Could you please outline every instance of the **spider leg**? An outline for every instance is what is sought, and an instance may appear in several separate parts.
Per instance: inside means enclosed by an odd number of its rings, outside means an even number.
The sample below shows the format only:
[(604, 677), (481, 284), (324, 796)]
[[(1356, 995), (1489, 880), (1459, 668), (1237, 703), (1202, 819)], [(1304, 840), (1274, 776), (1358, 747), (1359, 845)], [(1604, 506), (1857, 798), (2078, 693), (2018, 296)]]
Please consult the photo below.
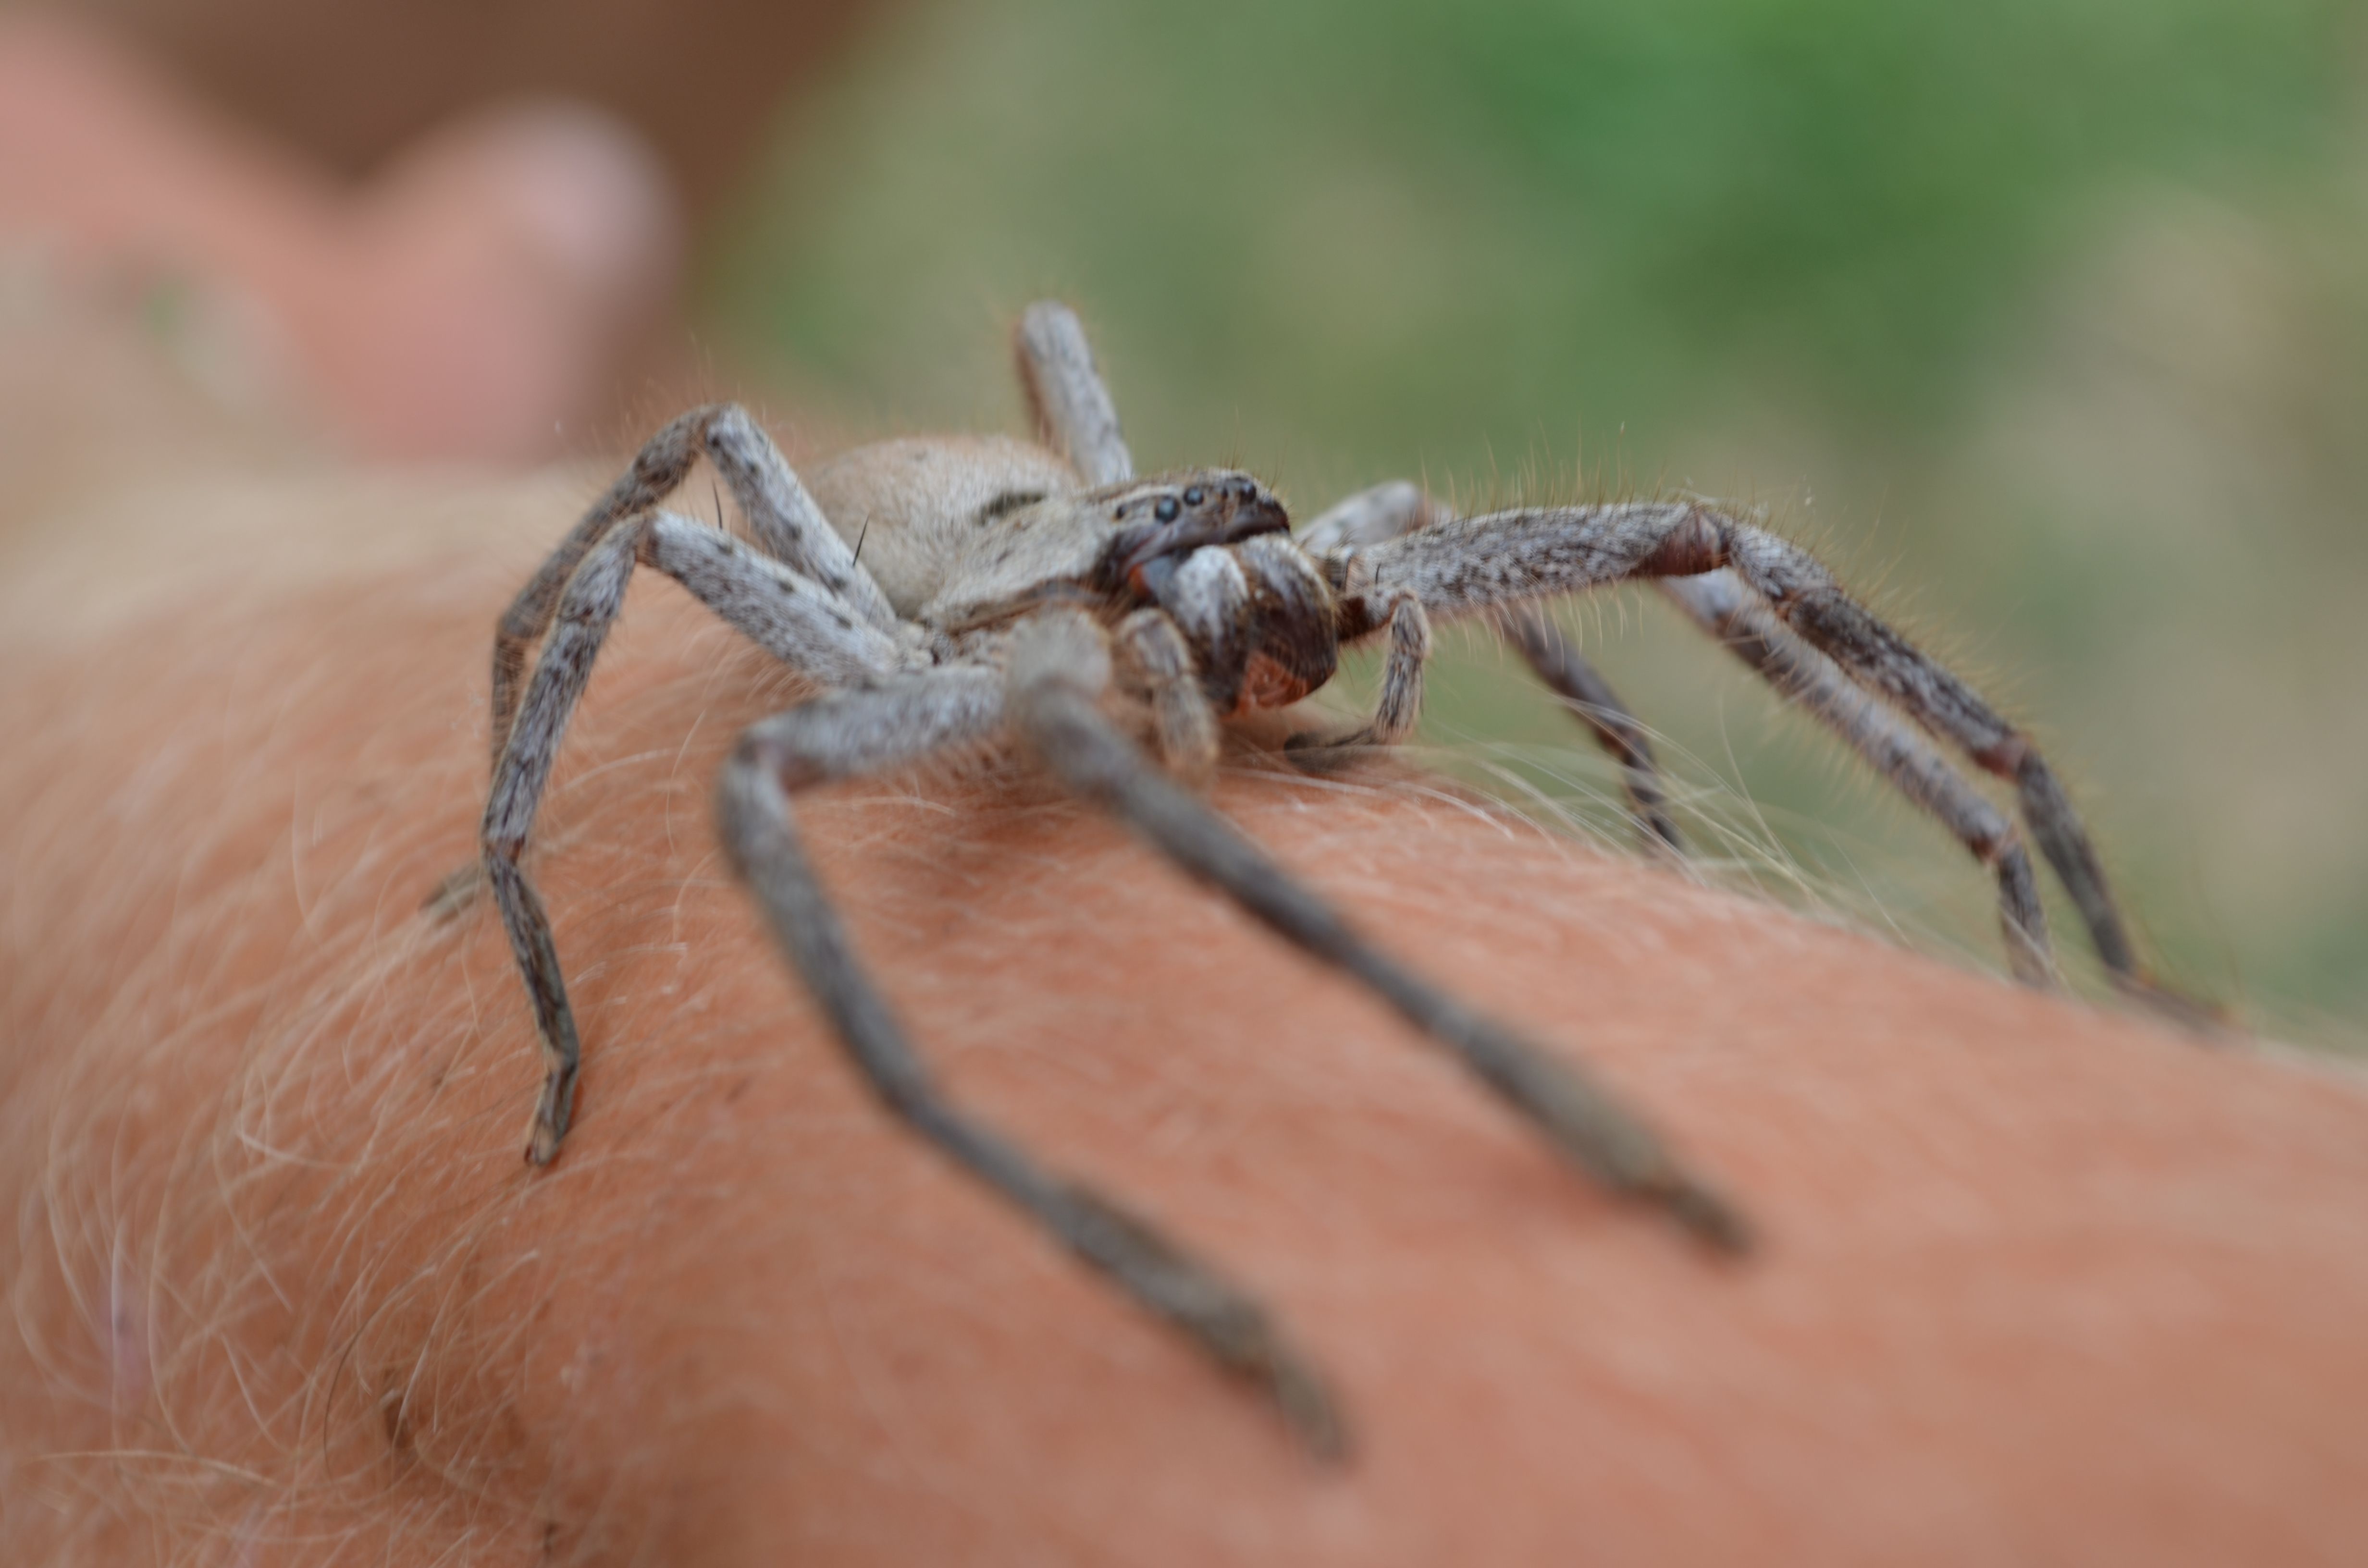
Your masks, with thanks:
[[(1632, 819), (1645, 841), (1682, 855), (1685, 844), (1670, 814), (1658, 765), (1645, 730), (1607, 681), (1562, 631), (1533, 607), (1522, 604), (1499, 614), (1499, 628), (1541, 680), (1590, 732), (1600, 747), (1620, 766)], [(1375, 544), (1428, 525), (1440, 514), (1412, 482), (1387, 482), (1345, 498), (1318, 517), (1298, 538), (1303, 548), (1317, 557), (1349, 546)]]
[(1297, 542), (1311, 554), (1319, 557), (1345, 548), (1377, 544), (1429, 525), (1442, 514), (1415, 483), (1401, 479), (1379, 483), (1342, 498), (1318, 515), (1296, 534)]
[(1729, 568), (1782, 625), (1870, 693), (1895, 705), (1934, 737), (1959, 746), (1975, 765), (2015, 784), (2024, 822), (2079, 911), (2101, 963), (2118, 986), (2177, 1020), (2206, 1029), (2215, 1025), (2210, 1011), (2162, 987), (2145, 972), (2110, 890), (2099, 857), (2060, 783), (2035, 746), (1964, 683), (1849, 597), (1822, 564), (1799, 547), (1714, 508), (1690, 502), (1641, 503), (1529, 509), (1452, 520), (1370, 547), (1336, 551), (1328, 566), (1359, 616), (1371, 616), (1394, 591), (1411, 588), (1435, 615), (1486, 613), (1513, 602), (1628, 579), (1684, 578)]
[(1748, 1246), (1747, 1224), (1728, 1201), (1679, 1164), (1656, 1133), (1581, 1073), (1407, 971), (1357, 933), (1326, 903), (1295, 881), (1192, 794), (1161, 775), (1099, 710), (1097, 699), (1110, 678), (1108, 653), (1099, 629), (1075, 611), (1050, 611), (1034, 617), (1017, 631), (1011, 656), (1008, 715), (1015, 731), (1071, 789), (1117, 815), (1189, 874), (1218, 889), (1286, 940), (1363, 983), (1531, 1120), (1566, 1155), (1619, 1195), (1657, 1205), (1705, 1242), (1732, 1252)]
[(1030, 304), (1022, 314), (1015, 337), (1015, 358), (1040, 439), (1064, 452), (1089, 487), (1115, 483), (1133, 477), (1133, 461), (1123, 437), (1113, 403), (1096, 368), (1087, 339), (1075, 312), (1059, 301), (1044, 301)]
[[(1070, 786), (1114, 811), (1191, 874), (1218, 886), (1287, 939), (1363, 980), (1544, 1130), (1559, 1147), (1618, 1191), (1660, 1203), (1698, 1233), (1728, 1248), (1745, 1245), (1745, 1223), (1725, 1200), (1678, 1166), (1656, 1136), (1577, 1073), (1394, 965), (1189, 793), (1145, 765), (1133, 746), (1101, 717), (1092, 699), (1107, 678), (1108, 654), (1098, 633), (1077, 618), (1049, 615), (1030, 622), (1014, 652), (1013, 716), (1020, 731)], [(1093, 483), (1111, 483), (1133, 475), (1132, 458), (1119, 435), (1115, 412), (1075, 315), (1056, 302), (1040, 302), (1026, 312), (1017, 341), (1019, 368), (1041, 431)], [(1391, 653), (1372, 736), (1395, 741), (1411, 729), (1420, 704), (1422, 666), (1429, 649), (1429, 618), (1418, 593), (1408, 593), (1372, 609), (1369, 623), (1391, 628)], [(1080, 684), (1079, 671), (1102, 673)]]
[[(1094, 364), (1088, 342), (1075, 313), (1058, 301), (1038, 301), (1024, 312), (1014, 345), (1020, 376), (1041, 437), (1064, 452), (1090, 485), (1114, 483), (1133, 476), (1133, 458), (1121, 437), (1113, 402)], [(1392, 641), (1375, 719), (1349, 734), (1292, 746), (1294, 757), (1304, 762), (1363, 744), (1397, 744), (1413, 732), (1420, 707), (1423, 668), (1431, 648), (1428, 621), (1419, 604), (1409, 600), (1387, 613)], [(1314, 537), (1364, 537), (1363, 529), (1402, 530), (1420, 521), (1422, 499), (1413, 486), (1400, 482), (1352, 496), (1326, 514), (1309, 532)], [(1597, 676), (1593, 684), (1608, 696), (1610, 688)], [(1652, 766), (1648, 748), (1642, 753), (1647, 769)], [(1642, 735), (1631, 718), (1629, 730)]]
[(884, 595), (826, 520), (769, 438), (737, 404), (698, 407), (677, 417), (649, 439), (609, 492), (594, 505), (516, 596), (498, 624), (493, 654), (490, 745), (497, 762), (513, 719), (529, 647), (549, 629), (564, 590), (588, 551), (622, 523), (656, 506), (679, 485), (697, 458), (707, 456), (732, 493), (758, 544), (771, 555), (849, 605), (864, 620), (884, 631), (897, 624)]
[(1560, 628), (1532, 606), (1508, 610), (1500, 619), (1500, 630), (1542, 681), (1592, 733), (1600, 748), (1619, 765), (1632, 817), (1647, 845), (1657, 845), (1678, 855), (1685, 854), (1685, 842), (1670, 813), (1661, 773), (1646, 731), (1612, 687)]
[(771, 556), (845, 600), (871, 625), (892, 631), (899, 621), (885, 595), (847, 540), (832, 527), (768, 435), (737, 404), (726, 404), (715, 409), (703, 428), (703, 449), (737, 503), (757, 542)]
[(1774, 614), (1726, 570), (1663, 580), (1659, 586), (1691, 619), (1788, 698), (1808, 710), (1909, 799), (1950, 831), (1997, 878), (2001, 930), (2010, 966), (2018, 981), (2036, 988), (2050, 988), (2059, 981), (2030, 856), (2014, 824), (1907, 722), (1850, 678), (1833, 661), (1786, 630)]
[(897, 677), (866, 691), (825, 697), (755, 725), (745, 733), (718, 786), (720, 834), (737, 872), (756, 895), (785, 955), (803, 977), (865, 1080), (889, 1111), (1149, 1310), (1181, 1331), (1225, 1369), (1261, 1387), (1318, 1456), (1338, 1459), (1346, 1452), (1346, 1433), (1326, 1385), (1254, 1298), (1153, 1227), (1075, 1181), (1048, 1173), (1013, 1142), (961, 1111), (948, 1099), (860, 965), (797, 835), (790, 795), (799, 788), (896, 764), (944, 745), (993, 733), (1004, 705), (1002, 676), (986, 668), (962, 668)]
[(1373, 719), (1351, 737), (1352, 744), (1399, 744), (1413, 733), (1419, 716), (1425, 668), (1433, 645), (1429, 618), (1417, 596), (1405, 592), (1391, 601), (1386, 611), (1388, 642), (1382, 687)]
[(1327, 771), (1348, 759), (1359, 747), (1400, 744), (1414, 733), (1419, 716), (1424, 685), (1424, 671), (1433, 645), (1429, 619), (1417, 597), (1401, 592), (1390, 602), (1384, 616), (1388, 642), (1380, 693), (1373, 718), (1366, 723), (1338, 735), (1294, 734), (1285, 744), (1286, 755), (1297, 765), (1311, 771)]
[[(1999, 917), (2009, 965), (2020, 982), (2044, 989), (2058, 980), (2029, 855), (2013, 825), (1923, 737), (1885, 705), (1871, 697), (1827, 657), (1793, 635), (1727, 572), (1661, 579), (1662, 591), (1698, 624), (1784, 694), (1813, 712), (1905, 794), (1949, 829), (1995, 876), (1999, 889)], [(1647, 831), (1672, 848), (1682, 847), (1667, 812), (1645, 732), (1600, 676), (1534, 607), (1520, 605), (1499, 612), (1501, 629), (1543, 678), (1623, 765), (1634, 814)], [(1352, 495), (1317, 520), (1306, 536), (1311, 546), (1330, 549), (1392, 539), (1428, 520), (1430, 505), (1414, 485), (1401, 481)]]
[(553, 604), (554, 621), (496, 761), (481, 832), (482, 861), (529, 994), (547, 1062), (546, 1080), (535, 1111), (527, 1157), (539, 1165), (554, 1158), (571, 1115), (581, 1048), (546, 912), (522, 865), (523, 853), (569, 717), (590, 677), (596, 657), (621, 606), (637, 555), (675, 577), (725, 620), (794, 668), (836, 684), (868, 680), (897, 668), (907, 657), (896, 639), (863, 622), (834, 594), (711, 528), (668, 513), (628, 519), (589, 547)]
[(1152, 701), (1155, 739), (1162, 765), (1172, 775), (1196, 787), (1204, 785), (1215, 767), (1220, 744), (1215, 713), (1199, 684), (1190, 647), (1180, 630), (1165, 610), (1147, 607), (1129, 614), (1114, 631), (1115, 643), (1123, 660), (1144, 686)]
[[(1058, 301), (1040, 301), (1024, 310), (1015, 335), (1015, 360), (1039, 437), (1063, 452), (1089, 487), (1121, 483), (1135, 472), (1110, 393), (1095, 365), (1089, 343), (1075, 312)], [(1162, 761), (1171, 773), (1198, 787), (1213, 772), (1220, 748), (1215, 717), (1197, 683), (1190, 647), (1170, 617), (1154, 608), (1130, 614), (1116, 630), (1117, 644), (1152, 699), (1156, 737)]]

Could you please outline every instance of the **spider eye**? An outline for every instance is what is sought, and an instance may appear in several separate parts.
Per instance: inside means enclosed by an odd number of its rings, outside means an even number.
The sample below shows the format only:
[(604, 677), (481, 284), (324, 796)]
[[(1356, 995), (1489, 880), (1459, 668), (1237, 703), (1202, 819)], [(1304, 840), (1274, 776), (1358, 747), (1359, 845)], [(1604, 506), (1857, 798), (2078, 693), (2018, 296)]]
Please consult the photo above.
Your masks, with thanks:
[(1186, 489), (1183, 495), (1184, 504), (1197, 507), (1201, 505), (1206, 498), (1204, 491), (1201, 487), (1196, 486)]
[(1156, 504), (1154, 510), (1156, 517), (1162, 522), (1172, 522), (1178, 517), (1180, 508), (1177, 500), (1174, 496), (1163, 496)]

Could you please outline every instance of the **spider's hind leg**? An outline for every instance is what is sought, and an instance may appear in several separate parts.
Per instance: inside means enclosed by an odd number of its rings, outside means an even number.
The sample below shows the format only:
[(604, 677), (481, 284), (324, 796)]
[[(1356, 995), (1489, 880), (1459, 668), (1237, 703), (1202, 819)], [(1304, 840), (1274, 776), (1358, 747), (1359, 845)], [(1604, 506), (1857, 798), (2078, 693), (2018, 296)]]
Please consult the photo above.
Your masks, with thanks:
[(1110, 396), (1097, 369), (1085, 332), (1074, 312), (1057, 301), (1039, 301), (1024, 311), (1015, 335), (1015, 358), (1039, 437), (1064, 453), (1090, 487), (1110, 484), (1133, 478), (1134, 467)]
[[(728, 623), (796, 671), (840, 685), (894, 671), (909, 655), (897, 640), (867, 623), (838, 595), (705, 525), (663, 512), (626, 519), (586, 551), (553, 604), (551, 631), (497, 756), (480, 832), (481, 860), (528, 990), (546, 1060), (546, 1077), (531, 1125), (528, 1158), (538, 1165), (554, 1159), (571, 1116), (581, 1050), (547, 913), (523, 866), (527, 846), (566, 726), (624, 598), (636, 561), (643, 559), (678, 582)], [(460, 879), (448, 877), (430, 907), (441, 905)]]
[(529, 650), (549, 630), (566, 586), (588, 553), (628, 520), (656, 508), (681, 483), (699, 458), (706, 456), (733, 494), (759, 549), (837, 597), (871, 626), (888, 631), (897, 623), (883, 593), (826, 520), (770, 438), (742, 407), (728, 403), (698, 407), (674, 419), (648, 440), (609, 490), (592, 506), (519, 591), (498, 622), (493, 655), (490, 737), (491, 755), (497, 764), (513, 720)]

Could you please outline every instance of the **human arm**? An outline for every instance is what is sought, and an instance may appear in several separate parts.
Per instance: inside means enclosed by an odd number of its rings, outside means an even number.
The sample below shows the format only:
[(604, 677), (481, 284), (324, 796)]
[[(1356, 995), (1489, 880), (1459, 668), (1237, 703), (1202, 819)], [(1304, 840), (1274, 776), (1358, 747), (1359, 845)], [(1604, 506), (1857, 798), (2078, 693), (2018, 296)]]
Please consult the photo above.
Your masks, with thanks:
[[(1602, 1070), (1750, 1208), (1765, 1244), (1729, 1267), (1589, 1191), (1383, 1011), (1291, 954), (1024, 771), (837, 786), (807, 809), (808, 835), (865, 957), (955, 1090), (1055, 1163), (1126, 1197), (1261, 1290), (1336, 1379), (1360, 1446), (1344, 1471), (1311, 1464), (1270, 1415), (896, 1130), (862, 1094), (716, 857), (706, 808), (715, 766), (739, 727), (787, 694), (664, 584), (640, 586), (569, 744), (539, 862), (587, 1030), (583, 1113), (562, 1163), (538, 1175), (517, 1159), (540, 1062), (505, 943), (484, 912), (438, 926), (416, 905), (472, 848), (483, 786), (483, 659), (491, 616), (549, 529), (548, 486), (435, 497), (348, 491), (343, 537), (385, 539), (370, 505), (441, 521), (357, 566), (349, 546), (254, 589), (193, 544), (169, 593), (87, 626), (64, 598), (10, 615), (0, 814), (8, 873), (0, 1172), (14, 1331), (0, 1340), (9, 1551), (97, 1562), (203, 1539), (277, 1558), (627, 1560), (1412, 1561), (1866, 1556), (2313, 1560), (2358, 1535), (2368, 1245), (2368, 1106), (2337, 1072), (2225, 1051), (1934, 964), (1373, 775), (1326, 783), (1231, 768), (1216, 802), (1410, 960)], [(284, 497), (256, 537), (322, 526), (321, 507)]]

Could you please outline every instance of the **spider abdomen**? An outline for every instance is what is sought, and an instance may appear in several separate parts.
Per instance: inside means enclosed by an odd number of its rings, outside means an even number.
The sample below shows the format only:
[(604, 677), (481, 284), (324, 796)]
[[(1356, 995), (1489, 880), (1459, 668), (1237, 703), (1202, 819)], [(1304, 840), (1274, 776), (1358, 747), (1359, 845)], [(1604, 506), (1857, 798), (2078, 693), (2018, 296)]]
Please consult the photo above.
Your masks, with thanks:
[(1008, 587), (1081, 570), (1093, 560), (1103, 530), (1081, 521), (1048, 541), (1042, 525), (1028, 530), (1023, 515), (1046, 511), (1042, 503), (1076, 493), (1076, 472), (1055, 454), (1031, 443), (998, 437), (932, 437), (892, 439), (855, 449), (816, 470), (808, 484), (834, 529), (852, 546), (899, 616), (914, 618), (953, 589), (957, 597), (985, 598)]

